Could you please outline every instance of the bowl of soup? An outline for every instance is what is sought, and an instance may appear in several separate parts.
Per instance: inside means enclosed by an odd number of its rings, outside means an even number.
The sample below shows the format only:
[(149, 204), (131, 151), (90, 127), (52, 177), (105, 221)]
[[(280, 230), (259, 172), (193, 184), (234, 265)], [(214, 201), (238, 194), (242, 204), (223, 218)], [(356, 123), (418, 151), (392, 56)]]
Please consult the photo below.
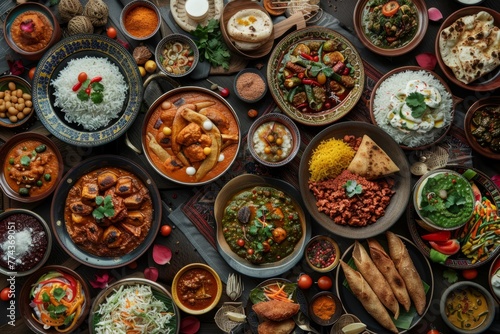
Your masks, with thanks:
[(206, 264), (198, 263), (192, 263), (181, 268), (175, 276), (172, 283), (172, 297), (176, 305), (184, 312), (194, 315), (200, 315), (208, 312), (214, 308), (218, 303), (222, 294), (222, 284), (219, 276), (216, 271)]
[(466, 334), (481, 333), (487, 330), (494, 320), (495, 316), (495, 303), (490, 293), (483, 287), (476, 283), (468, 281), (463, 281), (450, 285), (443, 293), (440, 302), (440, 312), (445, 323), (456, 332)]

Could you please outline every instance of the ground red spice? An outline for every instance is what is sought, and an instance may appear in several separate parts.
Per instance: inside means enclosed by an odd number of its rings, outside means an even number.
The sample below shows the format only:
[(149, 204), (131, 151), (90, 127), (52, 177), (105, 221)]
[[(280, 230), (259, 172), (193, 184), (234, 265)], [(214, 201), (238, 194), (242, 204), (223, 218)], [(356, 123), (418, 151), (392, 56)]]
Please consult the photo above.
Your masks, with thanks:
[(255, 73), (249, 72), (240, 75), (237, 80), (236, 85), (236, 89), (238, 93), (243, 99), (248, 100), (255, 100), (263, 95), (265, 90), (266, 84), (262, 78), (262, 77)]

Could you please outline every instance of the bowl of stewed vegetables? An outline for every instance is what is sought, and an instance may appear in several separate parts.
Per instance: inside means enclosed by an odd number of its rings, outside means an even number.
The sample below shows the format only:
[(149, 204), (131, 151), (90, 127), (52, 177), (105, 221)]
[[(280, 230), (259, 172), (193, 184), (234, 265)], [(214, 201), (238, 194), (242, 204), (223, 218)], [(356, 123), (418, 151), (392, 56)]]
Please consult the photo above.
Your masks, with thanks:
[(294, 267), (302, 258), (305, 246), (311, 235), (309, 217), (303, 209), (303, 203), (299, 192), (289, 183), (274, 178), (270, 178), (249, 174), (244, 174), (231, 179), (219, 192), (214, 203), (214, 212), (217, 225), (217, 245), (219, 253), (232, 268), (243, 274), (254, 277), (272, 277), (281, 274)]
[(181, 34), (172, 34), (163, 38), (158, 44), (155, 50), (155, 58), (159, 68), (168, 76), (177, 78), (186, 76), (192, 72), (198, 63), (199, 57), (199, 52), (194, 41), (190, 38)]
[(377, 54), (385, 56), (400, 56), (411, 51), (421, 42), (425, 35), (428, 25), (428, 14), (426, 5), (424, 0), (360, 0), (356, 5), (353, 16), (354, 25), (357, 35), (360, 40), (368, 49)]

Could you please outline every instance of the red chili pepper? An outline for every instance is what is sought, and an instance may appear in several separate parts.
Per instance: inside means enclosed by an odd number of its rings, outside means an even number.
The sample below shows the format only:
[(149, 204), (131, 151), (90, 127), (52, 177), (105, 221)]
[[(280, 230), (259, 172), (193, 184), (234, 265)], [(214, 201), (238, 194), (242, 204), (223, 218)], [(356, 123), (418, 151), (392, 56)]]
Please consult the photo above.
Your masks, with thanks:
[(446, 241), (450, 239), (451, 237), (451, 232), (449, 231), (440, 231), (438, 232), (426, 234), (421, 236), (422, 239), (429, 241)]
[(306, 53), (300, 53), (300, 56), (305, 59), (308, 60), (312, 61), (314, 60), (313, 56), (310, 55)]
[(75, 84), (72, 89), (74, 92), (78, 91), (81, 87), (82, 86), (82, 82), (79, 82)]
[(102, 78), (101, 76), (96, 76), (98, 77), (94, 77), (90, 82), (89, 85), (93, 83), (99, 82), (103, 79)]
[(303, 77), (302, 82), (303, 84), (315, 86), (321, 86), (321, 84), (320, 84), (316, 81), (312, 79), (304, 78)]
[(70, 275), (66, 274), (67, 273), (62, 273), (63, 277), (67, 280), (68, 280), (70, 284), (69, 288), (73, 291), (72, 297), (69, 301), (71, 302), (75, 297), (77, 293), (77, 282), (75, 278)]

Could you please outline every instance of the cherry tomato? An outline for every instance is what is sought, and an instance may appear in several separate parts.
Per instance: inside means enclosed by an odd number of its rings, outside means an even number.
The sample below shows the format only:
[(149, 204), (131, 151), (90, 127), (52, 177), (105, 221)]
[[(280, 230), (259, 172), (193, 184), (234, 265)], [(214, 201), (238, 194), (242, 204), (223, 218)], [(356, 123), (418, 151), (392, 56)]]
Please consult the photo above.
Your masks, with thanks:
[(78, 78), (78, 82), (82, 83), (86, 81), (88, 77), (86, 73), (85, 72), (81, 72), (80, 74), (79, 72)]
[(312, 286), (313, 282), (312, 278), (309, 275), (305, 274), (301, 274), (298, 279), (297, 282), (299, 288), (304, 289), (308, 289)]
[(440, 334), (440, 332), (436, 329), (432, 329), (428, 331), (427, 334)]
[(332, 288), (333, 284), (332, 280), (330, 277), (326, 276), (321, 276), (318, 280), (317, 282), (319, 289), (324, 290), (328, 290)]
[(160, 231), (161, 235), (166, 237), (166, 236), (170, 235), (172, 231), (172, 227), (169, 225), (162, 225)]
[(9, 287), (6, 287), (2, 289), (0, 293), (0, 299), (3, 301), (8, 301), (10, 300), (10, 296), (9, 295), (11, 292)]
[(31, 80), (33, 80), (36, 69), (36, 67), (33, 67), (29, 70), (28, 75)]
[(245, 241), (242, 239), (238, 239), (237, 242), (238, 246), (243, 247), (245, 245)]
[(382, 11), (383, 15), (387, 17), (390, 17), (396, 14), (398, 11), (400, 7), (398, 2), (396, 1), (389, 1), (389, 2), (384, 5), (383, 4)]
[(249, 255), (253, 255), (254, 254), (254, 250), (251, 248), (250, 247), (247, 251), (247, 252)]
[(466, 269), (462, 271), (462, 275), (465, 279), (469, 280), (473, 280), (478, 276), (478, 272), (476, 268), (475, 270), (474, 268), (472, 269)]
[(113, 38), (113, 39), (117, 37), (117, 32), (115, 28), (113, 27), (108, 27), (106, 31), (106, 33), (109, 38)]

